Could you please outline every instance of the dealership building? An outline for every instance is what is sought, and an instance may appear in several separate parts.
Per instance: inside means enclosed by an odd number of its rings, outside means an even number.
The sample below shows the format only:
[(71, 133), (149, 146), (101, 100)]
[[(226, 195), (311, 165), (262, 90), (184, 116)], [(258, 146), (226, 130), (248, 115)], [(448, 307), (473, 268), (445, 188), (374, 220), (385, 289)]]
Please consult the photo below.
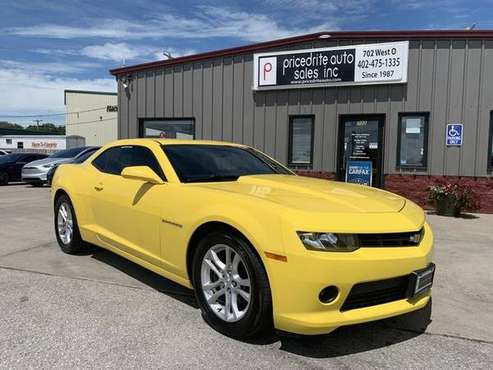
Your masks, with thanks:
[(425, 204), (427, 187), (439, 181), (464, 183), (473, 187), (481, 195), (481, 212), (493, 212), (493, 151), (492, 147), (493, 75), (493, 31), (409, 31), (323, 32), (120, 68), (110, 71), (118, 80), (118, 138), (154, 137), (209, 139), (231, 141), (253, 146), (267, 153), (302, 174), (370, 185), (387, 189)]

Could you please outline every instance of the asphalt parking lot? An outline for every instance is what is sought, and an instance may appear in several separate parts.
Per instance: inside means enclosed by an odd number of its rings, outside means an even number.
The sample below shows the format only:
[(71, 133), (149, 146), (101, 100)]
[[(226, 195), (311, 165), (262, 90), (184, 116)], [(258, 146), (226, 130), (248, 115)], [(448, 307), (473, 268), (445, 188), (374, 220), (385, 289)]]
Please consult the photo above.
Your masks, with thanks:
[(71, 256), (60, 253), (52, 229), (52, 215), (48, 188), (34, 188), (21, 184), (0, 187), (0, 368), (198, 368), (374, 368), (493, 368), (493, 215), (478, 215), (457, 219), (429, 215), (436, 239), (435, 261), (437, 266), (432, 306), (423, 311), (379, 322), (341, 328), (329, 335), (313, 337), (281, 336), (274, 335), (247, 343), (228, 338), (214, 331), (203, 322), (191, 291), (184, 289), (109, 252), (95, 248), (93, 252), (82, 256)]

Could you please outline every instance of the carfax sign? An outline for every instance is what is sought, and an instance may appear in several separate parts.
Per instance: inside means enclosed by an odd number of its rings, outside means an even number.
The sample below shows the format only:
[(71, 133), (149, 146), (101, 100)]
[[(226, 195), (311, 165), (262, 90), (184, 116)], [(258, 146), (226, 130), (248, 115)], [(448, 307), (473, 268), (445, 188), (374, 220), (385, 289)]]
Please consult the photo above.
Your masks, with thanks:
[(374, 84), (399, 83), (407, 83), (407, 70), (409, 41), (401, 42), (356, 45), (337, 47), (254, 54), (254, 90), (262, 90), (309, 87)]
[(348, 160), (346, 166), (346, 172), (345, 181), (351, 183), (370, 186), (372, 185), (372, 161), (354, 161)]

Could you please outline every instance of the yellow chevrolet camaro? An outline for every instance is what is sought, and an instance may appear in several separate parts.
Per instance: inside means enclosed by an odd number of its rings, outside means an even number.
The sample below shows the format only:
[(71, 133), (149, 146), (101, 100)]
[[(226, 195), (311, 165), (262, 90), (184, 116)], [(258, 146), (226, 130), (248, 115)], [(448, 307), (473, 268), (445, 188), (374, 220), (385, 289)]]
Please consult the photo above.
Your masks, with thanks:
[(282, 331), (304, 334), (329, 333), (337, 327), (390, 317), (423, 308), (430, 299), (434, 270), (432, 259), (433, 236), (422, 209), (410, 201), (391, 193), (374, 188), (298, 176), (268, 156), (248, 146), (222, 142), (148, 139), (119, 140), (102, 148), (81, 164), (62, 165), (55, 174), (52, 189), (56, 236), (61, 249), (67, 253), (79, 253), (90, 243), (109, 250), (184, 286), (193, 288), (204, 318), (215, 329), (229, 336), (243, 338), (254, 336), (273, 327)]

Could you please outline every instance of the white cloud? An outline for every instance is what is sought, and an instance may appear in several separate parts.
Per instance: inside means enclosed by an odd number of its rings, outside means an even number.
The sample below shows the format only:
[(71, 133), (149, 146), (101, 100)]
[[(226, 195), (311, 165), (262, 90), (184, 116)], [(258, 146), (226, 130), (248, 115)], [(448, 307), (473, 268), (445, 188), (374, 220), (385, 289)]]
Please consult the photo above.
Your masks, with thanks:
[(99, 65), (94, 63), (79, 62), (71, 63), (66, 63), (48, 62), (44, 63), (38, 62), (22, 62), (10, 60), (0, 60), (0, 69), (13, 70), (28, 71), (33, 74), (60, 75), (79, 73), (90, 68), (100, 67)]
[(163, 52), (166, 52), (172, 55), (172, 57), (177, 57), (196, 53), (196, 51), (192, 49), (184, 49), (184, 50), (173, 48), (161, 47), (163, 48), (148, 46), (138, 46), (130, 45), (127, 43), (111, 43), (110, 42), (100, 45), (91, 45), (83, 48), (80, 53), (85, 56), (96, 59), (109, 60), (125, 64), (126, 61), (134, 60), (159, 59), (165, 59)]
[[(66, 89), (75, 89), (105, 91), (116, 91), (116, 81), (112, 78), (88, 79), (80, 79), (65, 77), (60, 77), (54, 78), (35, 70), (31, 69), (27, 66), (19, 65), (15, 67), (0, 67), (0, 101), (2, 102), (0, 108), (0, 120), (5, 120), (2, 115), (52, 114), (51, 113), (65, 112), (63, 91)], [(57, 119), (48, 117), (44, 120), (63, 123), (63, 117)], [(11, 121), (21, 122), (21, 120), (9, 119)]]
[(109, 43), (109, 42), (102, 45), (93, 45), (82, 48), (81, 54), (92, 58), (105, 60), (109, 60), (118, 62), (122, 62), (122, 60), (128, 60), (133, 59), (147, 55), (152, 53), (153, 49), (142, 47), (133, 47), (125, 43)]
[(249, 41), (260, 41), (319, 31), (337, 29), (337, 18), (327, 16), (322, 23), (312, 27), (306, 27), (284, 26), (274, 19), (266, 15), (241, 11), (233, 11), (224, 8), (208, 6), (202, 6), (194, 14), (188, 17), (170, 14), (160, 15), (142, 22), (138, 22), (121, 19), (104, 19), (98, 22), (79, 27), (54, 24), (46, 24), (24, 27), (5, 28), (4, 32), (17, 35), (66, 39), (79, 38), (138, 39), (149, 38), (157, 38), (198, 39), (216, 37), (232, 37)]

